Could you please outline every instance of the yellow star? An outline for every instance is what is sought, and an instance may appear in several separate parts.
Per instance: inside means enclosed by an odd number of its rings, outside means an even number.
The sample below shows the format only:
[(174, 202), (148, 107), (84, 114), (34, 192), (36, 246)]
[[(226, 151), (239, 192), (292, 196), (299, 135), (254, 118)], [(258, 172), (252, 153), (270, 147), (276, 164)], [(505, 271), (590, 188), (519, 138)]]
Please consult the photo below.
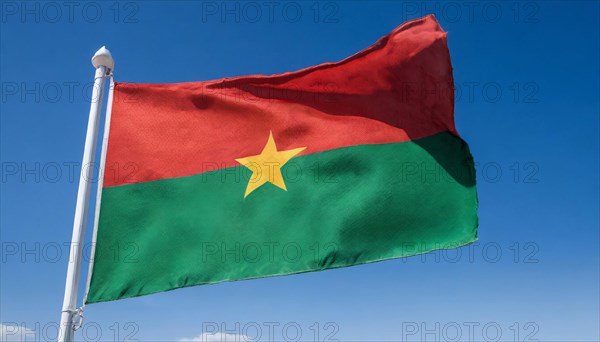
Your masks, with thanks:
[(262, 151), (259, 155), (236, 159), (235, 160), (249, 169), (253, 172), (246, 189), (244, 199), (252, 192), (264, 184), (269, 182), (284, 190), (287, 190), (281, 171), (281, 169), (288, 161), (307, 147), (303, 147), (285, 151), (277, 151), (276, 145), (271, 131), (268, 140)]

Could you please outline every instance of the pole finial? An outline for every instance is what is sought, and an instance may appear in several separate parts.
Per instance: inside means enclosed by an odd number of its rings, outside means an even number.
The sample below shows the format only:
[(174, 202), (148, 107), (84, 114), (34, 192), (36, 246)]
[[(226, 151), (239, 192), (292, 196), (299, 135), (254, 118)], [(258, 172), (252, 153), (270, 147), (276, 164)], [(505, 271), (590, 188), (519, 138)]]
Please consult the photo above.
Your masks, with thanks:
[(93, 65), (96, 69), (100, 67), (101, 66), (105, 66), (107, 69), (107, 74), (114, 69), (114, 61), (110, 52), (105, 46), (103, 46), (95, 53), (91, 60)]

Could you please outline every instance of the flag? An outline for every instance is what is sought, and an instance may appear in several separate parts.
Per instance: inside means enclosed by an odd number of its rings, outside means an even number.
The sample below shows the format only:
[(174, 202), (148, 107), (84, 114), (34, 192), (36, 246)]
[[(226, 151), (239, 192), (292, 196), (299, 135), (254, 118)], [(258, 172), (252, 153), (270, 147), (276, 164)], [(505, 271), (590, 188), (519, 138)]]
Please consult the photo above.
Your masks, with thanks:
[(104, 172), (92, 270), (86, 301), (92, 303), (134, 297), (190, 286), (338, 268), (462, 246), (476, 240), (478, 227), (474, 164), (467, 144), (459, 137), (454, 122), (453, 76), (445, 33), (432, 15), (403, 24), (368, 48), (345, 59), (279, 75), (226, 78), (213, 81), (166, 84), (116, 83)]

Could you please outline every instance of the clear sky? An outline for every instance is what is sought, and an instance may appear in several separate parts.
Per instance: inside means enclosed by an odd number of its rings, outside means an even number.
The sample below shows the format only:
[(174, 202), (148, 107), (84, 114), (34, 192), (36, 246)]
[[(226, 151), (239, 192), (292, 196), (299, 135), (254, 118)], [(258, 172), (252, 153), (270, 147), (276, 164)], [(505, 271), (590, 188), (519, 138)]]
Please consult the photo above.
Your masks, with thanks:
[(275, 74), (344, 58), (366, 47), (408, 19), (434, 13), (448, 34), (457, 92), (455, 113), (458, 130), (471, 147), (477, 166), (480, 223), (478, 244), (457, 250), (330, 271), (196, 287), (86, 307), (86, 323), (76, 338), (87, 341), (170, 340), (220, 337), (209, 333), (217, 331), (269, 341), (382, 341), (459, 340), (470, 341), (599, 341), (599, 332), (599, 30), (599, 5), (598, 1), (464, 2), (430, 3), (407, 1), (190, 2), (22, 2), (2, 1), (0, 10), (1, 144), (1, 237), (0, 316), (3, 340), (13, 340), (18, 325), (30, 340), (54, 339), (62, 303), (76, 193), (87, 120), (93, 68), (89, 57), (104, 44), (111, 50), (116, 61), (115, 80), (142, 83), (164, 83), (203, 80), (249, 74)]

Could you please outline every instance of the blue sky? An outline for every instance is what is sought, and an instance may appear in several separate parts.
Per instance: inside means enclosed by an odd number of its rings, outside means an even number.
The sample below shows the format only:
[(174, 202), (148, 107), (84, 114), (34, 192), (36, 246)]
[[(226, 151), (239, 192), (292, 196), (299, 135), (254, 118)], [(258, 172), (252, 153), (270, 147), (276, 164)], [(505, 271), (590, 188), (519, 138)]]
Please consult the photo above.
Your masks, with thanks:
[(0, 318), (4, 340), (12, 340), (18, 325), (29, 341), (54, 338), (62, 302), (71, 231), (93, 74), (90, 57), (103, 44), (111, 50), (116, 61), (115, 80), (142, 83), (164, 83), (203, 80), (247, 74), (274, 74), (344, 58), (366, 47), (405, 21), (433, 12), (448, 33), (457, 91), (455, 114), (458, 130), (471, 147), (477, 166), (480, 223), (478, 244), (456, 250), (330, 271), (198, 287), (85, 307), (86, 324), (76, 337), (84, 341), (163, 340), (193, 339), (217, 331), (269, 341), (382, 341), (458, 340), (465, 341), (595, 341), (599, 340), (599, 153), (599, 6), (597, 1), (467, 2), (436, 3), (404, 1), (194, 2), (2, 2), (0, 10), (1, 152), (2, 174), (0, 204), (1, 241)]

